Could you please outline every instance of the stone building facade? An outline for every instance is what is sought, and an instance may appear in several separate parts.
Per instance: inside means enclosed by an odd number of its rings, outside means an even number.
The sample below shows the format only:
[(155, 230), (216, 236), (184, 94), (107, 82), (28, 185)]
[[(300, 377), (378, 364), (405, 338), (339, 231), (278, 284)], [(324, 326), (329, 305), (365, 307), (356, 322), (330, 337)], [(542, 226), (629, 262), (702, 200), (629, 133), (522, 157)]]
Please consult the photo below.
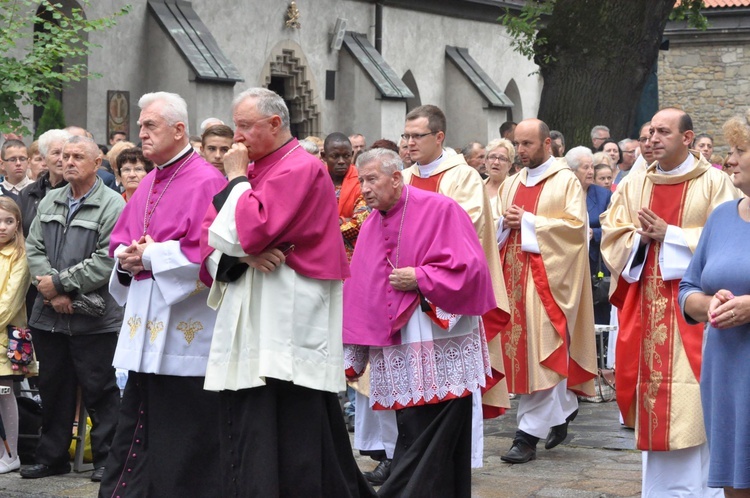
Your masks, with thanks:
[(658, 64), (659, 107), (676, 106), (684, 109), (692, 116), (696, 133), (704, 132), (713, 136), (716, 151), (724, 154), (729, 152), (722, 135), (722, 126), (731, 116), (742, 115), (750, 106), (750, 10), (750, 1), (707, 0), (707, 8), (704, 12), (709, 22), (709, 28), (704, 31), (689, 28), (683, 24), (670, 23), (665, 31), (665, 37), (669, 42), (668, 50), (660, 52)]
[[(403, 130), (404, 115), (414, 106), (433, 103), (446, 111), (448, 120), (447, 145), (459, 147), (474, 139), (484, 143), (499, 136), (498, 126), (508, 118), (517, 121), (537, 114), (542, 82), (534, 64), (512, 50), (506, 30), (496, 21), (505, 8), (519, 3), (494, 0), (316, 0), (192, 0), (115, 0), (86, 4), (83, 9), (89, 18), (101, 17), (131, 3), (131, 12), (118, 20), (117, 26), (102, 33), (91, 33), (88, 40), (100, 46), (88, 58), (89, 69), (103, 77), (80, 82), (62, 91), (62, 102), (68, 124), (78, 124), (93, 132), (98, 142), (104, 142), (109, 128), (107, 94), (112, 91), (128, 92), (129, 104), (117, 103), (129, 111), (126, 125), (130, 139), (137, 140), (138, 98), (144, 93), (161, 90), (179, 93), (188, 101), (191, 134), (199, 133), (199, 125), (206, 117), (218, 117), (231, 125), (231, 103), (234, 97), (249, 86), (266, 86), (282, 94), (291, 109), (293, 129), (299, 136), (314, 135), (323, 136), (334, 131), (365, 134), (369, 143), (382, 137), (397, 141)], [(448, 56), (449, 47), (461, 48), (470, 59), (458, 61)], [(294, 8), (299, 15), (297, 26), (287, 23)], [(66, 7), (81, 6), (74, 0), (58, 0)], [(338, 48), (331, 42), (338, 36), (344, 41)], [(24, 115), (39, 114), (39, 110), (24, 109)]]

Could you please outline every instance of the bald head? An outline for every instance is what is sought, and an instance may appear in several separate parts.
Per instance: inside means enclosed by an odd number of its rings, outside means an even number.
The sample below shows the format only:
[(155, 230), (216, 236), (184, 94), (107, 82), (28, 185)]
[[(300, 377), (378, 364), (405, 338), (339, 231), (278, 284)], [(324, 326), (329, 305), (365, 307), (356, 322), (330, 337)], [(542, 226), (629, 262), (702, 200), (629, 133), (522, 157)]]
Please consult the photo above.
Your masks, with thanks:
[(549, 127), (542, 121), (535, 118), (520, 121), (517, 126), (514, 133), (514, 140), (516, 149), (516, 153), (524, 166), (533, 169), (547, 161), (551, 155), (551, 143)]
[(669, 171), (677, 167), (687, 159), (689, 148), (693, 142), (694, 136), (692, 129), (692, 121), (689, 115), (680, 109), (672, 108), (666, 108), (654, 114), (649, 129), (650, 141), (653, 157), (658, 163), (662, 170)]

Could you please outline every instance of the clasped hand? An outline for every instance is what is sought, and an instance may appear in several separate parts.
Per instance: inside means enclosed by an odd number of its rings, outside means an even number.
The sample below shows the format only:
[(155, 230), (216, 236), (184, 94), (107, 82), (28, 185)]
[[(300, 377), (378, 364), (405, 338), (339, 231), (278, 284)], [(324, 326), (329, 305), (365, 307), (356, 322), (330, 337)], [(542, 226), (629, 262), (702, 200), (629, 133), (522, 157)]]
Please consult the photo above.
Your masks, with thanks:
[(392, 273), (389, 276), (389, 284), (395, 289), (401, 291), (411, 291), (417, 289), (417, 282), (415, 269), (412, 267), (401, 268), (393, 269)]
[(525, 211), (520, 207), (514, 204), (508, 208), (503, 215), (503, 229), (521, 229), (521, 222)]
[(710, 301), (708, 311), (708, 319), (713, 328), (720, 329), (725, 329), (738, 326), (749, 322), (750, 314), (748, 310), (748, 296), (735, 296), (728, 290), (722, 289), (715, 293)]
[(286, 258), (285, 254), (279, 249), (274, 248), (257, 255), (250, 255), (240, 258), (240, 260), (255, 269), (264, 273), (270, 273), (277, 269), (282, 264), (285, 262)]
[(121, 269), (129, 272), (133, 275), (136, 275), (144, 270), (143, 262), (142, 259), (144, 250), (154, 241), (149, 234), (141, 237), (138, 241), (134, 240), (128, 247), (117, 255), (119, 265)]
[(649, 243), (653, 240), (663, 243), (665, 238), (668, 225), (665, 221), (649, 209), (645, 207), (638, 212), (638, 218), (642, 228), (636, 231), (641, 235), (641, 244), (645, 245)]

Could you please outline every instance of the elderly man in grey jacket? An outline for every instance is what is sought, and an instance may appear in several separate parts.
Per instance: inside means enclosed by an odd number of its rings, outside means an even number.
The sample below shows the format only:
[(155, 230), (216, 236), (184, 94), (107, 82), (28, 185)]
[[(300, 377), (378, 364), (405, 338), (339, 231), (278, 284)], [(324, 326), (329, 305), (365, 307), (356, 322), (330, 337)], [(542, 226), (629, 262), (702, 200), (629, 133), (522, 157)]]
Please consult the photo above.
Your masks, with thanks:
[(110, 234), (124, 206), (122, 197), (104, 185), (96, 174), (100, 161), (98, 148), (90, 138), (72, 136), (63, 147), (63, 177), (69, 183), (66, 187), (51, 191), (40, 203), (27, 240), (27, 253), (32, 281), (39, 293), (34, 303), (29, 324), (37, 357), (40, 363), (39, 389), (43, 404), (42, 434), (36, 450), (36, 464), (22, 469), (21, 476), (25, 478), (38, 478), (67, 473), (70, 469), (68, 450), (71, 442), (71, 430), (75, 416), (77, 386), (81, 387), (82, 399), (92, 420), (91, 441), (95, 471), (91, 480), (101, 480), (104, 465), (117, 424), (119, 396), (112, 360), (123, 315), (122, 310), (108, 293), (107, 285), (114, 262), (108, 255)]

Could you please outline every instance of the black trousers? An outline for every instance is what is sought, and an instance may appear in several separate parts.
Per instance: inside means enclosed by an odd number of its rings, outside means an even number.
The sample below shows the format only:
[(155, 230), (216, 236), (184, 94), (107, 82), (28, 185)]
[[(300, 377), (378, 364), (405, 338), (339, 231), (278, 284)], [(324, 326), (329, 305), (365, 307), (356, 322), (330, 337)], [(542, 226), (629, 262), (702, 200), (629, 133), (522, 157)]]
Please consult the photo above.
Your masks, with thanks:
[(119, 422), (99, 491), (99, 497), (209, 498), (222, 496), (220, 479), (218, 429), (218, 393), (203, 390), (204, 377), (182, 377), (129, 372), (128, 381), (124, 390)]
[(471, 496), (471, 441), (472, 419), (472, 396), (437, 403), (396, 410), (398, 434), (390, 476), (378, 492), (378, 497), (431, 498), (465, 498)]
[(42, 402), (42, 433), (35, 452), (36, 463), (54, 466), (62, 465), (70, 460), (69, 449), (72, 438), (72, 428), (76, 413), (77, 387), (81, 386), (82, 400), (92, 421), (91, 442), (94, 465), (98, 467), (104, 465), (116, 428), (120, 398), (112, 361), (117, 341), (117, 333), (109, 333), (75, 336), (32, 329), (32, 341), (40, 366), (38, 386)]
[(249, 389), (221, 392), (221, 411), (220, 428), (223, 497), (286, 497), (290, 498), (309, 497), (345, 497), (376, 496), (356, 465), (336, 394), (302, 387), (289, 382), (267, 378), (267, 385)]

